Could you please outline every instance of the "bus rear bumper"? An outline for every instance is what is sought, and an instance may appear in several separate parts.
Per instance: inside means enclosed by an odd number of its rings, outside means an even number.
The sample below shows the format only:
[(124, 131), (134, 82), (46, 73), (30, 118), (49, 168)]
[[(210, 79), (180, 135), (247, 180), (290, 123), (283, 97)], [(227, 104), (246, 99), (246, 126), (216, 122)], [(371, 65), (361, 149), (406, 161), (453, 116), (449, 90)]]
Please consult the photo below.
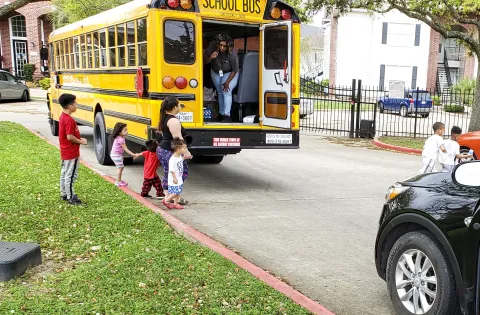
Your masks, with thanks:
[(187, 135), (186, 139), (189, 149), (193, 154), (202, 155), (206, 155), (211, 154), (215, 155), (232, 154), (238, 153), (243, 149), (299, 149), (299, 130), (249, 130), (227, 129), (187, 129)]

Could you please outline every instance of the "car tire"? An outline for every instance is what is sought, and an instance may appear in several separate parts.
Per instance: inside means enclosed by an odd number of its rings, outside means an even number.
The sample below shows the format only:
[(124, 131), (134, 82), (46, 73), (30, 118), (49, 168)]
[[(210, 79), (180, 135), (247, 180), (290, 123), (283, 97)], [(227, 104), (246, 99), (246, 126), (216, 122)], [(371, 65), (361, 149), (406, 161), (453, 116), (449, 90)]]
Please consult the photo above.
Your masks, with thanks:
[(401, 106), (400, 109), (400, 115), (403, 117), (407, 117), (408, 115), (408, 110), (406, 106)]
[(422, 114), (421, 116), (424, 118), (428, 118), (429, 116), (428, 112), (427, 114)]
[(21, 101), (24, 102), (28, 102), (29, 100), (29, 94), (27, 90), (25, 90), (22, 95)]
[(109, 134), (107, 133), (106, 128), (104, 117), (102, 112), (98, 112), (95, 117), (94, 124), (94, 130), (93, 134), (94, 148), (96, 154), (97, 160), (101, 165), (113, 165), (113, 161), (111, 159), (109, 154), (111, 147), (111, 142), (109, 138)]
[(132, 165), (134, 160), (133, 157), (129, 156), (128, 157), (124, 157), (124, 160), (123, 161), (124, 165)]
[(379, 110), (380, 113), (384, 113), (384, 104), (383, 102), (379, 102), (378, 104)]
[(300, 116), (300, 119), (303, 119), (307, 117), (307, 114), (300, 114), (299, 118)]
[[(386, 276), (387, 288), (393, 305), (398, 314), (402, 315), (421, 314), (449, 315), (455, 313), (457, 300), (454, 275), (452, 269), (445, 253), (442, 247), (432, 234), (426, 231), (414, 231), (403, 235), (397, 240), (390, 251), (387, 263)], [(414, 296), (417, 300), (420, 311), (425, 307), (426, 311), (415, 313)], [(417, 275), (410, 281), (412, 269), (408, 266), (413, 266), (413, 272)], [(407, 296), (406, 302), (401, 300), (401, 296)], [(418, 270), (422, 270), (420, 278), (418, 275)], [(435, 293), (434, 298), (430, 293)], [(417, 261), (420, 255), (420, 262)], [(422, 305), (423, 300), (425, 304)]]
[[(474, 151), (473, 158), (469, 159), (460, 159), (456, 158), (456, 162), (459, 163), (463, 163), (474, 160), (478, 160), (477, 159), (475, 152)], [(461, 147), (460, 150), (460, 154), (465, 154), (469, 152), (470, 148), (466, 147)]]

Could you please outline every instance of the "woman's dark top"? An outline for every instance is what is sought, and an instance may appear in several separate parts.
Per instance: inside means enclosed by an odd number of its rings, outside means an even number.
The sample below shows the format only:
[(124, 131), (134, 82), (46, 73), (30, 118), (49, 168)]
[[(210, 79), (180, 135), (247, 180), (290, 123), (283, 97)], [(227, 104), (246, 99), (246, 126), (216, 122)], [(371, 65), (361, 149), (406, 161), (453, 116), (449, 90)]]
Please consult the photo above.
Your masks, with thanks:
[[(223, 53), (219, 52), (218, 56), (210, 62), (212, 70), (217, 73), (222, 69), (223, 73), (236, 72), (236, 74), (239, 70), (239, 66), (238, 55), (233, 51), (229, 53), (227, 52)], [(217, 50), (216, 41), (212, 41), (206, 49), (205, 52), (205, 57), (210, 57), (213, 52)]]
[[(162, 139), (159, 145), (162, 149), (169, 150), (171, 150), (171, 142), (174, 138), (167, 125), (169, 120), (173, 118), (177, 118), (174, 115), (166, 114), (161, 130), (162, 132)], [(182, 125), (181, 128), (181, 134), (184, 140), (185, 140), (186, 134), (186, 130)]]

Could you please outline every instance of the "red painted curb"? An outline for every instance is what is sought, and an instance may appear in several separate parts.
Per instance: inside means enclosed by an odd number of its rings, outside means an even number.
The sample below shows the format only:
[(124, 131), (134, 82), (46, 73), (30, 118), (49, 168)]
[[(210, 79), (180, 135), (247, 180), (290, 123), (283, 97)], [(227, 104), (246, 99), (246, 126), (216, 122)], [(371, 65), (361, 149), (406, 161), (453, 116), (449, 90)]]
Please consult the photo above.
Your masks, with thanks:
[(375, 139), (371, 142), (376, 146), (382, 148), (396, 151), (405, 153), (421, 155), (422, 154), (422, 150), (397, 146), (388, 144), (382, 142), (377, 139)]
[[(181, 221), (166, 211), (158, 207), (127, 187), (119, 187), (127, 194), (154, 212), (161, 215), (168, 224), (178, 232), (200, 243), (223, 256), (231, 261), (241, 268), (247, 271), (257, 278), (288, 297), (296, 303), (300, 305), (315, 314), (326, 315), (336, 315), (317, 302), (309, 298), (272, 275), (247, 260), (206, 235), (193, 228), (187, 224)], [(81, 160), (82, 164), (96, 173), (106, 180), (113, 184), (116, 183), (114, 179)], [(54, 146), (58, 148), (58, 145), (53, 143), (43, 136), (31, 129), (27, 128), (30, 132)]]

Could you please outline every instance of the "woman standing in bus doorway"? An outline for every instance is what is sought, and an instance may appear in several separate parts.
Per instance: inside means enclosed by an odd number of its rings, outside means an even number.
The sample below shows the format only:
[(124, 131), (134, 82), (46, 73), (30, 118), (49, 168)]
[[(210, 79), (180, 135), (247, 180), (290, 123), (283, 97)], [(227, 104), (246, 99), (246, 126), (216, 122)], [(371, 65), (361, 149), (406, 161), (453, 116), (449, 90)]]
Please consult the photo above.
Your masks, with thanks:
[(211, 77), (218, 93), (219, 111), (219, 121), (228, 122), (232, 121), (230, 116), (232, 104), (232, 90), (237, 86), (239, 66), (238, 55), (233, 50), (233, 41), (229, 35), (222, 33), (216, 35), (215, 40), (211, 42), (205, 51), (204, 61), (211, 64)]
[[(185, 140), (186, 135), (186, 131), (176, 116), (184, 106), (180, 104), (177, 98), (168, 95), (162, 103), (160, 113), (160, 120), (158, 129), (162, 134), (162, 139), (159, 144), (156, 152), (164, 170), (164, 176), (162, 180), (162, 185), (165, 195), (165, 200), (168, 196), (168, 185), (169, 163), (170, 158), (173, 154), (172, 150), (171, 143), (174, 138)], [(184, 160), (183, 165), (183, 173), (182, 178), (184, 182), (188, 174), (188, 166), (186, 160), (193, 158), (191, 154), (187, 149), (186, 153), (183, 156)], [(181, 205), (186, 205), (188, 202), (181, 197), (180, 202)]]

